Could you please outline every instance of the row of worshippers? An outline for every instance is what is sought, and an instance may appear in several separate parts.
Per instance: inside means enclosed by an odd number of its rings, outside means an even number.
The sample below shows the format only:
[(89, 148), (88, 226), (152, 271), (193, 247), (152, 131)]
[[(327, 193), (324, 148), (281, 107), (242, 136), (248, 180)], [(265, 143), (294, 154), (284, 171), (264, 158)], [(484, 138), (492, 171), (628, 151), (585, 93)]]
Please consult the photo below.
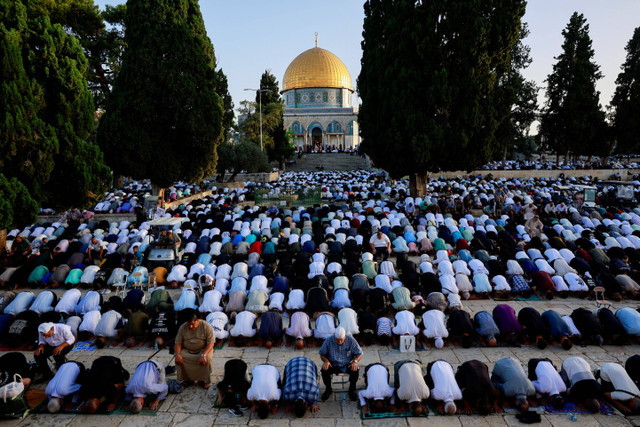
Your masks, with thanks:
[[(328, 299), (326, 291), (321, 285), (309, 289), (306, 302), (301, 290), (291, 289), (287, 303), (283, 307), (284, 293), (276, 292), (269, 297), (264, 289), (254, 289), (245, 304), (246, 292), (232, 291), (226, 304), (221, 304), (221, 293), (215, 289), (205, 292), (202, 305), (197, 305), (197, 289), (184, 287), (175, 305), (168, 291), (159, 287), (153, 292), (146, 306), (142, 305), (145, 293), (137, 289), (131, 290), (123, 300), (114, 295), (104, 304), (100, 293), (91, 290), (83, 295), (76, 289), (67, 290), (53, 308), (51, 302), (56, 295), (51, 291), (42, 291), (36, 299), (32, 292), (20, 292), (13, 298), (0, 298), (2, 304), (8, 302), (0, 316), (0, 337), (12, 348), (34, 341), (39, 323), (64, 321), (81, 341), (96, 338), (96, 344), (102, 348), (109, 341), (126, 343), (129, 347), (155, 340), (160, 346), (171, 342), (177, 330), (192, 310), (196, 310), (213, 328), (216, 339), (223, 340), (232, 335), (236, 345), (254, 344), (256, 336), (267, 346), (278, 345), (286, 334), (288, 343), (295, 341), (298, 348), (302, 348), (304, 339), (323, 339), (332, 334), (338, 325), (367, 345), (377, 342), (386, 346), (390, 340), (397, 346), (397, 336), (413, 335), (440, 348), (451, 334), (451, 342), (467, 347), (473, 345), (479, 337), (485, 345), (507, 344), (512, 345), (526, 341), (544, 348), (548, 342), (555, 341), (570, 349), (572, 340), (597, 345), (604, 343), (622, 344), (640, 335), (640, 313), (630, 308), (620, 308), (615, 314), (605, 307), (592, 312), (580, 307), (564, 318), (551, 309), (541, 314), (532, 308), (522, 309), (518, 314), (507, 304), (498, 304), (491, 314), (484, 312), (476, 313), (473, 319), (465, 310), (451, 306), (443, 294), (436, 292), (429, 294), (426, 300), (410, 297), (407, 288), (394, 288), (391, 301), (385, 291), (378, 288), (367, 291), (353, 290), (354, 308), (333, 305)], [(289, 312), (289, 323), (286, 328), (283, 316), (285, 309)], [(280, 294), (279, 304), (274, 304), (273, 296)], [(349, 293), (346, 289), (339, 288), (336, 293)], [(450, 312), (447, 320), (445, 313), (449, 307)], [(48, 303), (48, 310), (42, 309)]]
[(411, 412), (415, 417), (427, 412), (427, 402), (440, 413), (453, 414), (459, 412), (487, 414), (491, 411), (502, 412), (501, 403), (525, 412), (536, 397), (558, 409), (564, 408), (567, 399), (583, 405), (594, 413), (600, 410), (599, 399), (605, 397), (633, 411), (640, 408), (640, 393), (638, 389), (640, 356), (631, 357), (624, 367), (616, 363), (607, 363), (594, 372), (589, 364), (582, 357), (570, 357), (563, 361), (559, 372), (549, 359), (531, 359), (528, 363), (528, 376), (522, 364), (510, 356), (497, 361), (490, 376), (487, 365), (477, 360), (465, 361), (455, 373), (451, 365), (442, 359), (432, 362), (424, 368), (420, 361), (404, 360), (395, 363), (392, 387), (389, 369), (381, 363), (370, 364), (364, 368), (365, 388), (356, 394), (355, 387), (359, 371), (358, 363), (362, 354), (356, 343), (339, 331), (334, 336), (327, 338), (319, 352), (323, 363), (321, 370), (325, 391), (320, 397), (317, 375), (317, 367), (309, 358), (297, 357), (288, 362), (282, 379), (278, 368), (268, 364), (257, 365), (252, 370), (252, 381), (248, 379), (246, 362), (234, 358), (225, 364), (223, 380), (217, 385), (221, 400), (236, 415), (242, 415), (240, 408), (251, 405), (263, 419), (276, 410), (281, 400), (292, 406), (297, 416), (302, 417), (308, 408), (313, 412), (318, 410), (318, 399), (327, 400), (332, 392), (331, 375), (337, 373), (349, 373), (350, 381), (349, 395), (352, 400), (359, 400), (363, 413)]
[[(145, 398), (154, 397), (150, 402), (150, 409), (155, 410), (160, 400), (166, 398), (167, 390), (164, 365), (156, 360), (148, 360), (139, 364), (125, 390), (124, 383), (129, 377), (129, 373), (123, 369), (119, 359), (111, 356), (103, 356), (96, 359), (90, 369), (85, 369), (82, 363), (67, 360), (66, 356), (74, 346), (75, 340), (70, 327), (62, 323), (43, 323), (38, 328), (38, 346), (34, 352), (35, 366), (30, 365), (22, 353), (9, 353), (0, 358), (0, 370), (7, 373), (6, 378), (13, 378), (13, 374), (20, 373), (27, 388), (39, 373), (41, 380), (49, 381), (45, 392), (49, 398), (48, 407), (50, 412), (56, 412), (70, 404), (78, 405), (78, 410), (93, 413), (99, 410), (110, 412), (114, 409), (123, 391), (127, 393), (130, 409), (134, 412), (139, 412), (144, 404)], [(197, 317), (194, 311), (179, 328), (175, 337), (174, 350), (177, 368), (177, 377), (185, 386), (197, 382), (208, 389), (212, 384), (211, 377), (213, 349), (216, 340), (211, 326)], [(56, 369), (55, 376), (48, 363), (49, 356), (54, 358)]]

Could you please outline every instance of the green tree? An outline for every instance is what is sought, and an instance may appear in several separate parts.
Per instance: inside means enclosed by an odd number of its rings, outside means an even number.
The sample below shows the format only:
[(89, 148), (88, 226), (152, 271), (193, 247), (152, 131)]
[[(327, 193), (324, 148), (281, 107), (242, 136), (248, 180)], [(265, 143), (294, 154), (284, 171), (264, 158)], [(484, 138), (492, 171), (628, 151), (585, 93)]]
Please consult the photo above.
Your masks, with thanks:
[(279, 92), (278, 82), (276, 77), (267, 69), (261, 76), (259, 89), (263, 92), (256, 94), (255, 103), (247, 101), (241, 102), (240, 112), (248, 116), (240, 127), (246, 138), (260, 145), (260, 102), (262, 110), (262, 138), (263, 146), (268, 156), (269, 161), (277, 162), (282, 170), (285, 161), (291, 157), (295, 152), (291, 137), (284, 127), (284, 104)]
[(236, 175), (244, 171), (248, 173), (267, 172), (271, 170), (268, 158), (264, 152), (252, 141), (246, 139), (236, 144), (228, 142), (222, 143), (218, 149), (218, 181), (223, 182), (227, 171), (232, 172), (229, 181), (233, 181)]
[(216, 73), (216, 91), (222, 99), (223, 107), (223, 133), (225, 142), (232, 137), (234, 118), (235, 117), (234, 110), (234, 104), (228, 88), (228, 80), (222, 69), (219, 69)]
[[(93, 95), (96, 108), (103, 108), (110, 93), (114, 78), (119, 68), (120, 58), (124, 48), (124, 25), (123, 21), (126, 10), (126, 4), (112, 6), (108, 4), (103, 12), (94, 4), (94, 0), (32, 0), (30, 6), (38, 13), (49, 16), (52, 23), (59, 23), (69, 35), (76, 37), (80, 42), (88, 61), (87, 76), (89, 88)], [(105, 27), (105, 22), (110, 24), (109, 28)]]
[(501, 147), (500, 153), (502, 162), (506, 161), (507, 151), (514, 146), (526, 146), (528, 129), (536, 118), (536, 112), (538, 108), (537, 99), (538, 88), (533, 81), (527, 81), (521, 72), (528, 67), (532, 61), (530, 54), (530, 47), (522, 42), (529, 34), (527, 26), (523, 22), (518, 42), (511, 52), (511, 63), (509, 69), (500, 79), (495, 104), (498, 108), (503, 108), (504, 116), (494, 136)]
[(553, 66), (553, 72), (547, 77), (547, 100), (541, 121), (540, 132), (544, 139), (546, 149), (553, 150), (557, 155), (564, 154), (567, 161), (570, 154), (607, 154), (608, 147), (602, 143), (602, 132), (605, 116), (599, 104), (599, 93), (596, 89), (596, 81), (603, 77), (598, 66), (593, 60), (594, 52), (589, 34), (589, 27), (583, 15), (574, 12), (567, 26), (562, 32), (564, 39), (561, 54), (556, 58), (557, 62)]
[(616, 82), (617, 86), (611, 103), (614, 110), (614, 133), (617, 140), (617, 152), (626, 154), (637, 153), (640, 148), (640, 122), (638, 114), (640, 111), (640, 27), (636, 28), (632, 37), (626, 47), (627, 55), (620, 74), (618, 76)]
[(438, 0), (426, 2), (368, 0), (365, 4), (365, 16), (362, 46), (363, 52), (361, 73), (358, 79), (358, 90), (362, 103), (359, 114), (363, 149), (377, 165), (387, 170), (393, 178), (411, 174), (413, 190), (423, 192), (425, 173), (429, 171), (471, 169), (487, 161), (497, 150), (495, 132), (505, 113), (490, 101), (496, 98), (500, 79), (509, 69), (511, 52), (518, 40), (526, 1), (491, 0), (464, 2)]
[(9, 180), (0, 172), (0, 230), (5, 230), (12, 227), (21, 228), (34, 223), (38, 207), (37, 202), (33, 199), (25, 186), (15, 178)]
[(223, 101), (216, 91), (216, 70), (213, 46), (207, 36), (197, 0), (129, 0), (125, 20), (126, 33), (125, 37), (126, 47), (108, 104), (98, 130), (98, 141), (114, 173), (140, 178), (150, 178), (154, 185), (163, 188), (179, 180), (190, 182), (201, 180), (215, 171), (217, 158), (216, 149), (223, 139)]
[(109, 169), (103, 164), (100, 151), (89, 139), (94, 127), (94, 106), (87, 85), (87, 60), (77, 38), (67, 33), (63, 24), (51, 21), (57, 16), (54, 9), (48, 7), (46, 1), (10, 1), (0, 0), (1, 52), (3, 58), (0, 106), (3, 120), (0, 126), (0, 156), (3, 173), (7, 179), (16, 178), (23, 183), (32, 197), (39, 202), (55, 208), (61, 208), (88, 203), (92, 195), (99, 194), (110, 181)]

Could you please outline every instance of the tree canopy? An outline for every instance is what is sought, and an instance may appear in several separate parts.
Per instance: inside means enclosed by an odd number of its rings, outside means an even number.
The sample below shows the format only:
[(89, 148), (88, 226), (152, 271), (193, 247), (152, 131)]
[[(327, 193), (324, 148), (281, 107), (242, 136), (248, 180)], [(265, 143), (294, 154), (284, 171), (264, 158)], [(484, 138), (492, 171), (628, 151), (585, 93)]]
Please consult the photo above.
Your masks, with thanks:
[(150, 178), (153, 184), (165, 187), (179, 180), (193, 182), (210, 175), (215, 171), (217, 158), (216, 149), (223, 137), (223, 102), (216, 90), (217, 75), (213, 45), (207, 36), (197, 0), (129, 0), (124, 22), (126, 30), (125, 37), (126, 48), (123, 54), (121, 67), (98, 130), (98, 142), (115, 173), (138, 178)]
[(608, 149), (604, 143), (605, 116), (599, 104), (599, 93), (596, 89), (596, 83), (602, 76), (600, 68), (593, 60), (594, 52), (589, 34), (589, 27), (584, 16), (575, 12), (562, 33), (564, 40), (561, 54), (556, 58), (557, 62), (553, 66), (553, 71), (547, 78), (547, 99), (541, 122), (540, 130), (545, 148), (566, 156), (570, 154), (591, 154), (608, 155)]
[(66, 32), (52, 3), (42, 0), (24, 2), (20, 0), (0, 0), (0, 73), (2, 77), (0, 89), (0, 169), (8, 182), (14, 182), (14, 178), (24, 184), (19, 193), (26, 193), (39, 203), (56, 208), (87, 204), (93, 194), (99, 194), (110, 183), (109, 169), (103, 164), (100, 150), (90, 140), (94, 127), (94, 107), (87, 83), (87, 60), (76, 37)]
[(489, 0), (465, 2), (437, 0), (427, 2), (370, 0), (365, 2), (362, 67), (357, 86), (362, 103), (359, 114), (363, 151), (370, 155), (375, 164), (387, 170), (393, 178), (411, 174), (423, 174), (428, 171), (470, 169), (487, 161), (496, 150), (495, 131), (505, 115), (504, 110), (496, 107), (495, 99), (499, 94), (498, 82), (510, 67), (510, 55), (519, 38), (526, 1)]
[(243, 102), (241, 111), (248, 117), (242, 125), (241, 129), (246, 138), (260, 145), (260, 129), (259, 104), (261, 101), (262, 111), (263, 145), (268, 157), (269, 161), (274, 161), (279, 163), (281, 170), (285, 161), (296, 152), (284, 127), (284, 104), (279, 92), (279, 86), (277, 78), (267, 69), (261, 76), (259, 87), (262, 93), (256, 93), (255, 103)]
[(621, 153), (637, 153), (640, 148), (640, 122), (639, 118), (640, 106), (640, 27), (636, 28), (632, 37), (626, 47), (627, 55), (620, 74), (618, 76), (616, 82), (617, 86), (611, 103), (614, 109), (614, 131), (617, 142), (617, 151)]

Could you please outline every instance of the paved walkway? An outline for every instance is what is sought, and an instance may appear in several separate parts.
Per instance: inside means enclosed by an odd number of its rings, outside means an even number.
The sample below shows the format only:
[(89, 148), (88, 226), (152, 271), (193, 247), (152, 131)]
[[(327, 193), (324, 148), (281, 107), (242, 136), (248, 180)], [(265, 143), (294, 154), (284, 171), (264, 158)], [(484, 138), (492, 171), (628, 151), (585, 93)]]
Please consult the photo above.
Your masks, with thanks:
[[(227, 410), (214, 408), (215, 389), (206, 390), (192, 387), (187, 389), (181, 395), (169, 395), (156, 416), (138, 415), (98, 415), (32, 414), (23, 420), (7, 421), (2, 425), (39, 426), (80, 426), (84, 427), (101, 426), (218, 426), (222, 425), (291, 426), (303, 425), (324, 426), (337, 426), (382, 425), (386, 427), (433, 424), (450, 426), (471, 425), (475, 427), (520, 424), (513, 413), (485, 417), (464, 415), (456, 416), (431, 416), (427, 419), (405, 418), (395, 418), (361, 422), (355, 402), (341, 400), (344, 393), (335, 392), (329, 401), (319, 403), (320, 411), (316, 414), (308, 414), (300, 420), (282, 410), (263, 421), (247, 410), (244, 417), (234, 417)], [(575, 346), (568, 352), (556, 345), (540, 350), (532, 346), (487, 348), (476, 347), (469, 349), (446, 347), (442, 349), (431, 349), (414, 353), (402, 353), (389, 347), (375, 346), (365, 347), (362, 366), (379, 361), (392, 369), (393, 362), (408, 358), (418, 358), (425, 364), (438, 359), (444, 359), (451, 363), (454, 369), (467, 360), (476, 359), (488, 364), (491, 371), (496, 360), (509, 356), (517, 357), (526, 366), (526, 362), (532, 357), (549, 357), (558, 367), (564, 358), (576, 355), (584, 357), (594, 368), (608, 362), (623, 362), (632, 355), (640, 353), (640, 345), (635, 344), (624, 346), (581, 347)], [(243, 358), (248, 364), (250, 369), (257, 364), (268, 363), (275, 365), (282, 372), (287, 361), (302, 353), (320, 365), (318, 348), (306, 348), (300, 352), (283, 346), (269, 350), (262, 348), (237, 348), (226, 346), (214, 352), (214, 381), (220, 381), (224, 364), (229, 358)], [(624, 425), (640, 424), (640, 417), (626, 418), (617, 413), (609, 416), (595, 415), (577, 415), (578, 422), (572, 422), (567, 415), (542, 414), (542, 425), (604, 426), (609, 427)], [(128, 349), (118, 347), (86, 352), (71, 352), (69, 358), (83, 362), (88, 367), (96, 357), (103, 355), (113, 355), (121, 358), (124, 367), (133, 373), (136, 365), (153, 353), (153, 349), (145, 348)], [(540, 311), (552, 308), (563, 314), (568, 314), (577, 307), (595, 308), (593, 301), (574, 299), (556, 299), (552, 301), (508, 302), (517, 310), (529, 305)], [(473, 313), (482, 310), (491, 310), (498, 302), (482, 300), (464, 302)], [(167, 349), (158, 354), (157, 358), (166, 364), (172, 358)], [(615, 308), (626, 306), (637, 307), (637, 303), (631, 301), (616, 304)], [(365, 387), (362, 375), (358, 387)], [(44, 383), (35, 386), (44, 388)]]

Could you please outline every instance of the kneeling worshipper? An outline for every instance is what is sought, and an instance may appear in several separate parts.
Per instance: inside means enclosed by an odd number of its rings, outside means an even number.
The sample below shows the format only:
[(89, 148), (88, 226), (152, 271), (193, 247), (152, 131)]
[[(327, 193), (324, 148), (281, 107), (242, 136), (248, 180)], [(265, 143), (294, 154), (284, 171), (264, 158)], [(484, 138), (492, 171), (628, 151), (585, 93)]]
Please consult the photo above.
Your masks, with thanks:
[(559, 373), (549, 359), (531, 359), (528, 363), (529, 378), (532, 382), (535, 388), (537, 393), (548, 398), (548, 400), (555, 409), (562, 409), (565, 405), (565, 401), (561, 394), (566, 392), (567, 388)]
[(394, 389), (389, 384), (389, 370), (383, 365), (379, 363), (369, 364), (365, 369), (365, 384), (366, 388), (358, 393), (359, 400), (363, 414), (368, 414), (370, 410), (372, 413), (395, 412), (394, 402), (395, 404)]
[(605, 363), (595, 375), (599, 375), (604, 395), (610, 400), (614, 401), (617, 405), (622, 407), (628, 413), (637, 411), (640, 407), (640, 390), (623, 367), (617, 363)]
[(592, 413), (596, 413), (600, 411), (600, 404), (598, 399), (602, 396), (602, 390), (600, 385), (596, 380), (592, 372), (589, 364), (581, 357), (569, 357), (562, 363), (561, 376), (568, 388), (570, 397), (577, 403), (582, 404)]
[(180, 326), (175, 341), (175, 359), (177, 367), (177, 377), (178, 381), (184, 381), (187, 386), (195, 382), (201, 382), (204, 388), (209, 388), (211, 385), (211, 374), (213, 349), (215, 341), (213, 330), (207, 322), (199, 319), (195, 310), (191, 310), (186, 316), (187, 321)]
[(252, 412), (257, 412), (260, 419), (266, 419), (270, 411), (274, 414), (277, 410), (277, 404), (281, 397), (280, 382), (280, 372), (276, 367), (268, 364), (262, 364), (255, 366), (252, 370), (252, 380), (251, 385), (247, 393), (247, 399), (253, 403)]
[(246, 394), (251, 384), (248, 374), (246, 362), (240, 359), (231, 359), (225, 363), (224, 368), (223, 379), (217, 385), (217, 392), (219, 396), (219, 401), (226, 407), (239, 411), (238, 406), (247, 403)]
[(422, 321), (424, 329), (422, 334), (428, 339), (435, 339), (435, 348), (441, 348), (445, 345), (443, 339), (449, 337), (449, 332), (446, 327), (444, 322), (445, 316), (442, 311), (433, 309), (424, 313), (422, 317)]
[(308, 315), (303, 311), (295, 311), (290, 318), (290, 326), (286, 328), (285, 332), (288, 337), (295, 339), (297, 349), (302, 349), (304, 345), (304, 339), (312, 336), (313, 332), (310, 328), (310, 320)]
[(478, 411), (481, 415), (488, 415), (492, 408), (497, 412), (502, 410), (498, 406), (498, 401), (500, 397), (500, 393), (494, 385), (489, 375), (489, 371), (487, 365), (477, 360), (471, 360), (462, 364), (458, 369), (456, 373), (455, 378), (461, 390), (465, 405), (465, 412), (469, 413), (474, 409)]
[(285, 367), (283, 383), (284, 383), (282, 399), (289, 405), (285, 409), (285, 411), (293, 410), (294, 414), (299, 418), (304, 416), (308, 408), (313, 413), (319, 412), (318, 401), (320, 392), (318, 382), (317, 367), (313, 361), (305, 357), (297, 357), (290, 360)]
[(409, 360), (402, 360), (394, 364), (394, 386), (398, 400), (399, 409), (403, 412), (409, 410), (413, 416), (419, 416), (427, 413), (427, 409), (424, 403), (430, 396), (430, 392), (422, 373), (422, 368), (420, 362)]
[(92, 414), (101, 411), (109, 412), (113, 411), (125, 388), (124, 384), (129, 378), (129, 372), (123, 368), (119, 358), (111, 356), (102, 356), (93, 361), (91, 369), (87, 370), (79, 381), (81, 383), (80, 398), (82, 401), (81, 409), (88, 413)]
[(455, 379), (453, 369), (449, 363), (443, 360), (439, 360), (430, 363), (427, 367), (426, 382), (431, 390), (431, 398), (439, 402), (438, 405), (444, 404), (444, 413), (448, 415), (452, 415), (456, 413), (457, 407), (454, 401), (463, 399), (462, 393)]
[(126, 400), (129, 401), (128, 408), (132, 413), (138, 413), (144, 408), (145, 399), (151, 399), (149, 406), (150, 410), (155, 411), (162, 400), (166, 399), (168, 390), (168, 386), (166, 382), (164, 365), (160, 362), (156, 360), (147, 360), (138, 364), (132, 377), (125, 390), (126, 394)]
[(514, 400), (516, 408), (522, 412), (528, 411), (529, 405), (527, 398), (535, 396), (536, 391), (534, 386), (525, 373), (520, 363), (512, 357), (506, 357), (496, 362), (493, 370), (492, 377), (495, 385), (502, 393), (506, 399)]
[(57, 413), (62, 409), (65, 403), (74, 402), (78, 399), (76, 393), (80, 390), (81, 386), (78, 382), (79, 376), (84, 373), (85, 368), (83, 364), (79, 362), (67, 362), (62, 365), (48, 384), (44, 393), (49, 397), (47, 408), (50, 413)]

